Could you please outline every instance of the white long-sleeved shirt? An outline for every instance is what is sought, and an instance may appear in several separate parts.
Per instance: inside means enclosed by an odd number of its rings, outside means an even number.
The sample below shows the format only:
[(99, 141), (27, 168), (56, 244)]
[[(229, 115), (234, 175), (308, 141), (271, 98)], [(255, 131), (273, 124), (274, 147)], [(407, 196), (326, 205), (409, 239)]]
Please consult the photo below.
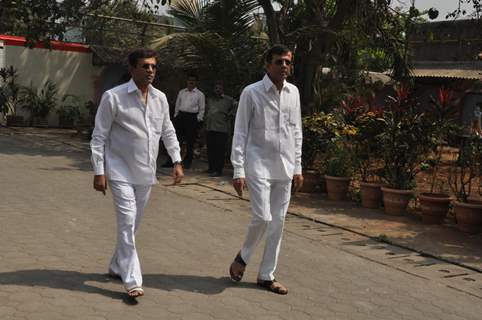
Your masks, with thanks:
[(186, 88), (180, 90), (177, 96), (175, 108), (175, 112), (174, 116), (176, 117), (180, 111), (183, 112), (193, 113), (197, 113), (197, 117), (198, 121), (202, 121), (204, 117), (205, 109), (205, 95), (199, 89), (195, 88), (191, 91)]
[(95, 127), (91, 139), (92, 163), (96, 175), (106, 175), (109, 180), (113, 180), (142, 185), (156, 184), (156, 163), (159, 146), (159, 142), (161, 138), (172, 160), (177, 161), (181, 160), (179, 144), (177, 140), (174, 128), (169, 117), (169, 108), (166, 95), (149, 84), (148, 91), (147, 106), (143, 101), (142, 94), (132, 79), (130, 81), (105, 92), (102, 97), (95, 119)]
[(231, 156), (231, 160), (234, 170), (234, 178), (239, 178), (247, 175), (260, 178), (281, 180), (292, 179), (294, 174), (301, 174), (302, 169), (301, 164), (302, 130), (299, 92), (297, 87), (285, 81), (281, 93), (266, 74), (262, 80), (246, 87), (241, 94), (236, 117)]

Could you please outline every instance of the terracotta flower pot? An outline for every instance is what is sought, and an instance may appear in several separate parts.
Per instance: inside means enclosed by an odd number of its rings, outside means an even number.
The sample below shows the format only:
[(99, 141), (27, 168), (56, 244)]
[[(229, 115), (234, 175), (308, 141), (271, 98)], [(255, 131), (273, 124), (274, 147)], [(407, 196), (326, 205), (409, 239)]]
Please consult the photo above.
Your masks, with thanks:
[(311, 170), (307, 169), (309, 170), (303, 170), (302, 174), (304, 179), (302, 189), (301, 187), (300, 192), (305, 193), (318, 193), (323, 191), (322, 188), (323, 183), (322, 179), (323, 179), (321, 174), (316, 170)]
[(376, 183), (360, 182), (360, 189), (361, 203), (362, 207), (369, 208), (380, 208), (382, 201), (381, 183)]
[(385, 187), (381, 187), (383, 195), (384, 210), (385, 214), (397, 216), (405, 214), (409, 202), (413, 194), (413, 190), (406, 190), (394, 189)]
[(476, 201), (466, 203), (464, 202), (454, 201), (454, 210), (457, 222), (457, 226), (460, 231), (473, 234), (482, 231), (482, 202)]
[(449, 209), (451, 198), (449, 195), (436, 193), (421, 193), (418, 197), (420, 204), (422, 215), (422, 221), (427, 224), (438, 224), (442, 223)]
[(325, 178), (328, 197), (330, 200), (339, 201), (346, 200), (348, 191), (351, 178), (349, 177), (336, 177), (325, 175), (324, 178)]

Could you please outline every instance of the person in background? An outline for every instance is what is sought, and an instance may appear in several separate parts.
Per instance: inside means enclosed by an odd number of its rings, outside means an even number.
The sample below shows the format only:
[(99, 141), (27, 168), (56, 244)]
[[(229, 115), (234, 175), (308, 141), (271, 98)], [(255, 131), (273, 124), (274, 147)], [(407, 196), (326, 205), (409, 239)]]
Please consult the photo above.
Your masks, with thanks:
[(473, 133), (481, 137), (482, 137), (482, 132), (481, 121), (482, 116), (481, 107), (482, 103), (478, 102), (474, 108), (474, 115), (472, 123), (472, 129)]
[(208, 158), (208, 168), (207, 173), (212, 177), (217, 177), (222, 176), (226, 155), (228, 135), (230, 130), (230, 122), (236, 111), (236, 101), (231, 97), (224, 94), (224, 84), (220, 81), (216, 81), (213, 92), (213, 95), (208, 97), (207, 102), (207, 113), (205, 122), (206, 132), (206, 139)]
[[(192, 74), (187, 77), (187, 87), (180, 90), (177, 96), (175, 107), (174, 122), (177, 136), (181, 146), (185, 141), (186, 145), (186, 153), (183, 162), (184, 169), (190, 169), (192, 163), (194, 152), (194, 147), (197, 134), (198, 125), (203, 121), (205, 110), (205, 95), (197, 87), (198, 81), (198, 77)], [(172, 166), (172, 162), (168, 159), (163, 165), (163, 167), (168, 167)]]

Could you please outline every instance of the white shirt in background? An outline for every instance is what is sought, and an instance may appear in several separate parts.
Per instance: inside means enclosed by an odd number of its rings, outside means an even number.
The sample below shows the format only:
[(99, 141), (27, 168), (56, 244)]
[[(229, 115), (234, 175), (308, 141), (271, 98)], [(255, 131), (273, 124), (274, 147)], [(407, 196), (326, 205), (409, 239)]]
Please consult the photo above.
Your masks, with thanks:
[(202, 121), (204, 117), (205, 109), (205, 97), (203, 93), (199, 89), (195, 88), (191, 91), (186, 88), (179, 90), (176, 102), (175, 108), (175, 112), (174, 116), (176, 117), (180, 111), (190, 113), (198, 113), (197, 117), (198, 121)]
[(96, 175), (106, 175), (109, 180), (125, 182), (133, 184), (148, 185), (157, 183), (156, 174), (156, 162), (158, 154), (159, 142), (161, 138), (173, 162), (181, 160), (179, 144), (177, 140), (174, 128), (169, 117), (169, 107), (165, 94), (149, 84), (148, 91), (147, 106), (143, 103), (142, 94), (132, 79), (130, 81), (105, 92), (102, 97), (95, 119), (95, 126), (92, 136), (91, 144), (92, 156), (92, 164)]
[(266, 74), (262, 80), (246, 87), (241, 94), (236, 117), (232, 148), (231, 159), (234, 170), (234, 178), (239, 178), (247, 175), (260, 178), (279, 180), (292, 179), (294, 174), (302, 174), (301, 162), (302, 131), (300, 101), (299, 92), (297, 87), (285, 81), (280, 93)]

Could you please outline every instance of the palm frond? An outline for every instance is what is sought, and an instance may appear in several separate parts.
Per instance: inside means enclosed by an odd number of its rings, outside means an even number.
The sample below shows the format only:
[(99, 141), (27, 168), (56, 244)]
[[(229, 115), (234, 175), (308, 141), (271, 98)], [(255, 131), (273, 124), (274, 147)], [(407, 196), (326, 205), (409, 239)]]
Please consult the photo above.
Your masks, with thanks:
[(175, 69), (187, 70), (192, 69), (207, 69), (211, 68), (218, 62), (217, 58), (227, 45), (224, 39), (217, 34), (208, 32), (202, 33), (176, 33), (162, 37), (151, 43), (150, 47), (158, 51), (160, 59), (159, 64), (166, 64)]
[(214, 31), (229, 37), (230, 36), (236, 36), (248, 32), (249, 28), (253, 25), (254, 19), (253, 13), (259, 6), (258, 0), (217, 0), (210, 3), (206, 10), (206, 18), (207, 26), (210, 31)]
[(190, 29), (199, 30), (203, 28), (205, 19), (205, 10), (208, 6), (210, 2), (209, 0), (179, 0), (173, 3), (169, 12), (174, 17), (186, 27)]

